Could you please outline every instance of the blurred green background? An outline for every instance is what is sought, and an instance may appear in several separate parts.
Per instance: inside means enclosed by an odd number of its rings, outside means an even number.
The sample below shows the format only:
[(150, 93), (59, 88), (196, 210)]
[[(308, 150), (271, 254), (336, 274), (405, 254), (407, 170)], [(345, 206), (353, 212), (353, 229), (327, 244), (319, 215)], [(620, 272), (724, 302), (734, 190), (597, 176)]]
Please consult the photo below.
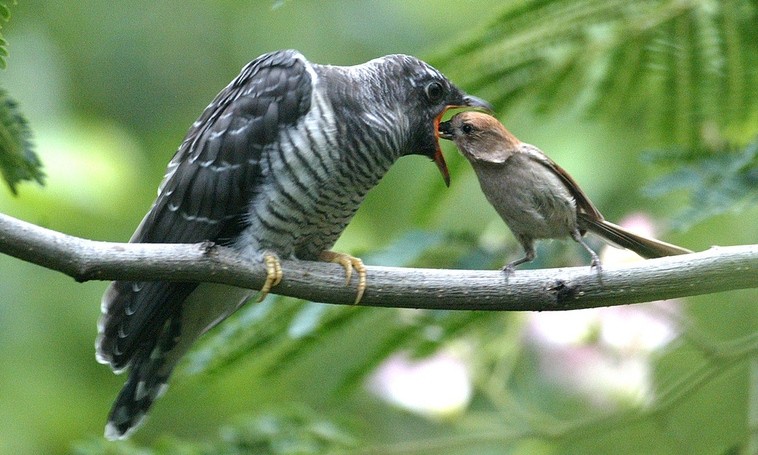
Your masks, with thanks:
[[(665, 307), (637, 306), (669, 328), (670, 338), (647, 351), (606, 344), (607, 312), (592, 317), (585, 330), (560, 349), (535, 341), (533, 315), (423, 312), (327, 307), (280, 299), (246, 312), (209, 338), (153, 410), (147, 424), (126, 444), (103, 443), (101, 437), (107, 411), (125, 378), (96, 363), (93, 348), (103, 282), (76, 283), (66, 276), (0, 255), (0, 453), (129, 452), (139, 446), (167, 453), (322, 453), (334, 447), (353, 450), (375, 447), (377, 453), (608, 453), (746, 453), (758, 430), (758, 365), (755, 335), (758, 322), (755, 290), (692, 298)], [(758, 238), (757, 205), (728, 199), (704, 219), (689, 223), (676, 217), (699, 200), (683, 190), (652, 198), (641, 189), (674, 170), (700, 163), (680, 153), (664, 154), (669, 161), (639, 159), (644, 151), (694, 145), (691, 136), (666, 137), (652, 118), (608, 114), (590, 115), (571, 99), (581, 91), (522, 90), (520, 97), (501, 97), (518, 78), (477, 80), (482, 64), (454, 46), (487, 34), (505, 4), (518, 8), (552, 2), (446, 1), (161, 1), (107, 2), (25, 1), (11, 7), (12, 17), (2, 30), (11, 50), (0, 84), (18, 101), (32, 128), (36, 150), (45, 166), (47, 185), (21, 184), (18, 198), (0, 188), (0, 212), (69, 234), (99, 240), (126, 241), (150, 206), (166, 165), (191, 123), (246, 62), (267, 51), (295, 47), (316, 63), (355, 64), (389, 53), (407, 53), (428, 59), (467, 91), (498, 102), (498, 115), (517, 136), (542, 148), (574, 176), (608, 219), (615, 221), (641, 211), (666, 239), (699, 251), (713, 245), (754, 244)], [(370, 264), (497, 268), (520, 252), (512, 237), (481, 194), (471, 169), (448, 143), (443, 145), (452, 173), (452, 186), (446, 189), (434, 166), (422, 157), (403, 157), (369, 196), (335, 249), (361, 255)], [(455, 368), (463, 366), (472, 388), (471, 397), (454, 412), (426, 417), (379, 399), (363, 381), (385, 358), (398, 351), (415, 358), (452, 352)], [(632, 357), (647, 365), (643, 398), (614, 395), (598, 404), (585, 397), (605, 394), (575, 388), (570, 380), (550, 379), (542, 367), (558, 351), (575, 360), (591, 351), (617, 366)], [(746, 87), (751, 97), (730, 125), (707, 123), (719, 138), (743, 146), (758, 132), (754, 87)], [(587, 264), (576, 246), (555, 242), (540, 246), (541, 266)], [(589, 370), (579, 361), (557, 375), (566, 378)], [(509, 56), (538, 52), (523, 43), (523, 49), (499, 49)], [(755, 1), (744, 1), (746, 20), (755, 19)], [(529, 23), (512, 30), (528, 38)], [(428, 380), (444, 382), (447, 369)], [(225, 360), (208, 363), (207, 355)]]

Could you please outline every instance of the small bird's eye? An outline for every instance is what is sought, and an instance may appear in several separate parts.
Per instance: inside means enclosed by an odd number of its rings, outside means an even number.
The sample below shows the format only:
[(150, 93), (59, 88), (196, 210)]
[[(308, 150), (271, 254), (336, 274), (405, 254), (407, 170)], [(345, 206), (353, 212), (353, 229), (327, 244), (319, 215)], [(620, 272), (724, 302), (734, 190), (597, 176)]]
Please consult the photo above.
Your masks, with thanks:
[(463, 124), (461, 128), (464, 134), (470, 134), (474, 132), (474, 127), (470, 124)]
[(441, 100), (444, 94), (444, 90), (441, 84), (437, 81), (433, 81), (426, 85), (425, 90), (426, 94), (428, 98), (431, 102), (435, 103)]

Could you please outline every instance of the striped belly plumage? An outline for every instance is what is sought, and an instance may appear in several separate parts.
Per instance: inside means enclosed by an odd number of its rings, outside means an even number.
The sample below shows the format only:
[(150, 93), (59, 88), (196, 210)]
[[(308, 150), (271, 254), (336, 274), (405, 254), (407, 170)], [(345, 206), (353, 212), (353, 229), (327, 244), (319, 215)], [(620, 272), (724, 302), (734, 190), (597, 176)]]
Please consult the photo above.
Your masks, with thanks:
[(392, 164), (393, 159), (371, 160), (371, 143), (369, 139), (350, 144), (341, 139), (343, 133), (335, 120), (330, 107), (320, 97), (314, 97), (312, 110), (295, 128), (282, 132), (277, 143), (264, 150), (261, 166), (261, 173), (266, 182), (251, 201), (247, 227), (234, 246), (251, 260), (260, 261), (264, 253), (273, 253), (282, 259), (296, 258), (306, 260), (317, 260), (321, 252), (331, 249), (354, 214), (370, 188), (374, 187)]

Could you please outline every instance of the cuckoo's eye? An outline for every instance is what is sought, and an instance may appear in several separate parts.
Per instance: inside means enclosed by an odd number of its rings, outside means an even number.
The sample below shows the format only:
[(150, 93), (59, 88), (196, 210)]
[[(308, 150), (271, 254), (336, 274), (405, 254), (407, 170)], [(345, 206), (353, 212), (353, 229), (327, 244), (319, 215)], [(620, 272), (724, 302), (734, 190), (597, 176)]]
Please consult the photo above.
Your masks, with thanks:
[(433, 103), (439, 102), (442, 98), (444, 94), (444, 90), (442, 84), (436, 81), (432, 81), (426, 85), (425, 90), (427, 96), (429, 100)]
[(471, 124), (465, 123), (464, 123), (461, 128), (464, 134), (468, 135), (473, 133), (475, 130), (475, 129)]

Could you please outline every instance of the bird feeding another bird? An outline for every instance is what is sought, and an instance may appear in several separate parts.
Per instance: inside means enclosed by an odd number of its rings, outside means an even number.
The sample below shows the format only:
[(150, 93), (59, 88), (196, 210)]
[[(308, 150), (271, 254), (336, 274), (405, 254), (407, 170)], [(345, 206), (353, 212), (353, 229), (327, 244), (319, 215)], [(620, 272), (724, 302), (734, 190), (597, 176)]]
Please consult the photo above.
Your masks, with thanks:
[(481, 188), (487, 199), (504, 221), (524, 249), (525, 256), (507, 264), (503, 269), (507, 275), (512, 274), (516, 266), (533, 260), (536, 256), (534, 245), (536, 240), (570, 238), (579, 243), (592, 257), (591, 266), (601, 270), (601, 262), (596, 253), (584, 242), (583, 237), (589, 230), (610, 243), (631, 250), (645, 258), (651, 258), (690, 253), (689, 250), (667, 243), (635, 234), (605, 220), (601, 214), (570, 175), (537, 147), (522, 142), (512, 134), (494, 117), (482, 112), (469, 111), (459, 113), (439, 125), (439, 136), (454, 142), (462, 154), (471, 164), (478, 178)]

